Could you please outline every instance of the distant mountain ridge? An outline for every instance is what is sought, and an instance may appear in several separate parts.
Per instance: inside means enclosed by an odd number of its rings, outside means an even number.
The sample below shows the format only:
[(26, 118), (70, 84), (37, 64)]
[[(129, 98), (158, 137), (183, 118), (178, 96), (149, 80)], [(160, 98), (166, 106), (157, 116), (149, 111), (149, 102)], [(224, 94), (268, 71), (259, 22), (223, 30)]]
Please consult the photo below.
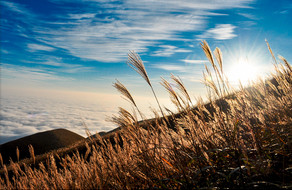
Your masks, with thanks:
[(19, 151), (19, 159), (29, 158), (30, 156), (28, 145), (32, 145), (34, 149), (34, 154), (37, 155), (43, 154), (52, 150), (67, 147), (77, 142), (85, 139), (85, 138), (75, 133), (65, 129), (55, 129), (48, 131), (42, 132), (31, 135), (15, 140), (0, 145), (0, 152), (3, 158), (4, 164), (8, 164), (10, 159), (17, 162), (16, 150), (18, 147)]

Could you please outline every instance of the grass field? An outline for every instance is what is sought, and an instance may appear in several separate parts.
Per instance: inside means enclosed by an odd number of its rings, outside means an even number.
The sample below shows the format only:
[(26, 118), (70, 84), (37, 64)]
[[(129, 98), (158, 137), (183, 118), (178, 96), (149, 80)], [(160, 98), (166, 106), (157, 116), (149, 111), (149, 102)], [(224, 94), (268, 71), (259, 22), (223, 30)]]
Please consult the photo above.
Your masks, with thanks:
[(83, 143), (62, 151), (47, 153), (37, 163), (32, 147), (30, 150), (31, 158), (25, 161), (13, 162), (6, 166), (2, 160), (1, 168), (0, 189), (131, 189), (135, 188), (200, 189), (288, 189), (292, 188), (292, 88), (292, 69), (289, 63), (282, 57), (276, 60), (269, 46), (268, 47), (275, 62), (275, 70), (270, 79), (258, 80), (246, 88), (232, 89), (224, 73), (221, 50), (217, 47), (213, 53), (205, 41), (200, 44), (212, 66), (204, 71), (204, 82), (208, 90), (209, 103), (205, 104), (200, 98), (195, 104), (191, 98), (179, 77), (171, 76), (172, 81), (177, 88), (173, 88), (169, 81), (162, 79), (161, 85), (169, 92), (170, 98), (177, 108), (177, 114), (162, 108), (156, 95), (142, 61), (136, 53), (130, 51), (128, 64), (140, 74), (153, 93), (159, 108), (158, 112), (154, 110), (155, 118), (142, 121), (137, 121), (137, 115), (145, 119), (131, 94), (123, 84), (118, 81), (113, 85), (133, 105), (133, 113), (121, 108), (118, 115), (111, 119), (121, 127), (116, 130), (103, 136), (96, 135)]

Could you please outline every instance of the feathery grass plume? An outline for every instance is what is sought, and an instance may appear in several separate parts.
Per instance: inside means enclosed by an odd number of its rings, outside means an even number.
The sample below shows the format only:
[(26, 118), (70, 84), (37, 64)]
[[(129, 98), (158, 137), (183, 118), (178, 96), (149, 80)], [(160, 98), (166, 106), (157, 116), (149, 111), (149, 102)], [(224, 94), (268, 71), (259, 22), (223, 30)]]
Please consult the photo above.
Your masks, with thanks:
[(27, 147), (29, 147), (29, 152), (34, 164), (35, 164), (35, 158), (34, 149), (32, 145), (31, 144)]
[(4, 173), (7, 186), (7, 189), (11, 189), (11, 183), (9, 179), (9, 176), (8, 171), (6, 165), (3, 166), (4, 170)]
[(127, 64), (133, 69), (140, 75), (144, 78), (147, 83), (151, 86), (151, 83), (147, 73), (144, 65), (143, 62), (138, 54), (133, 51), (130, 51), (130, 53), (128, 53), (128, 59)]
[(220, 96), (220, 94), (218, 89), (213, 79), (213, 76), (210, 70), (206, 64), (203, 66), (205, 66), (205, 70), (206, 72), (203, 71), (203, 78), (202, 83), (206, 85), (206, 87), (210, 87), (209, 88), (209, 89), (207, 88), (208, 92), (207, 94), (209, 97), (210, 102), (213, 99), (211, 98), (213, 94), (211, 90), (213, 90), (214, 93), (215, 91), (215, 95), (216, 93), (219, 98)]
[(223, 67), (222, 62), (223, 64), (223, 59), (221, 50), (217, 47), (216, 48), (214, 51), (214, 54), (218, 64), (220, 68), (220, 72), (223, 73)]
[(116, 80), (116, 81), (113, 86), (114, 87), (124, 96), (126, 100), (130, 101), (130, 103), (131, 103), (136, 107), (137, 107), (136, 103), (133, 98), (129, 91), (127, 89), (120, 81)]
[[(215, 74), (216, 78), (217, 85), (215, 85), (215, 81), (213, 80), (212, 73), (206, 69), (206, 70), (210, 77), (213, 84), (209, 83), (211, 85), (209, 85), (215, 92), (219, 98), (224, 96), (225, 95), (224, 91), (224, 87), (225, 86), (221, 87), (225, 83), (223, 79), (222, 54), (220, 49), (218, 48), (215, 49), (214, 53), (218, 64), (220, 68), (220, 71), (218, 68), (214, 61), (214, 60), (211, 49), (210, 48), (207, 42), (204, 40), (201, 44), (200, 42), (201, 47), (203, 50), (206, 56), (211, 64)], [(207, 69), (206, 65), (205, 66)], [(222, 89), (223, 87), (223, 91)]]
[(112, 119), (112, 121), (120, 125), (125, 126), (131, 125), (136, 122), (137, 122), (137, 118), (133, 116), (130, 112), (121, 107), (119, 107), (119, 117), (114, 116)]
[(130, 51), (130, 53), (128, 53), (128, 59), (127, 64), (140, 75), (143, 77), (150, 87), (158, 105), (162, 115), (165, 119), (165, 116), (162, 109), (155, 92), (149, 78), (144, 65), (143, 62), (138, 54), (133, 51)]
[(222, 85), (223, 92), (223, 96), (227, 95), (226, 92), (228, 92), (228, 89), (230, 85), (227, 83), (229, 83), (227, 77), (225, 77), (223, 67), (223, 58), (221, 50), (217, 47), (216, 48), (214, 51), (214, 54), (220, 69), (220, 72), (217, 72), (219, 76), (220, 80), (220, 84)]
[(13, 171), (15, 176), (19, 176), (19, 171), (21, 170), (19, 164), (17, 163), (12, 162), (11, 165)]
[(287, 68), (291, 76), (292, 72), (292, 68), (288, 61), (286, 59), (280, 55), (278, 55), (278, 58), (282, 60)]
[[(203, 79), (204, 78), (202, 82), (208, 87), (215, 92), (215, 93), (219, 98), (220, 96), (220, 92), (217, 87), (213, 80), (211, 75), (207, 75), (207, 74), (203, 72), (203, 77), (204, 75)], [(210, 92), (210, 98), (212, 94)]]
[(144, 119), (144, 117), (142, 113), (140, 111), (137, 105), (132, 96), (128, 90), (120, 81), (116, 80), (116, 81), (113, 86), (114, 87), (124, 96), (124, 98), (135, 106), (140, 115), (141, 119)]
[[(205, 84), (206, 87), (209, 87), (206, 85), (206, 81), (211, 79), (210, 78), (207, 74), (205, 74), (207, 73), (203, 71), (203, 79), (199, 81), (201, 81), (201, 83)], [(208, 100), (212, 101), (211, 100), (212, 92), (210, 89), (211, 88), (206, 88), (207, 92)], [(206, 64), (205, 67), (206, 68), (207, 68)]]
[(87, 160), (88, 156), (91, 151), (91, 149), (88, 144), (89, 143), (85, 142), (85, 145), (87, 149), (84, 157), (84, 160)]
[(19, 157), (20, 155), (18, 147), (16, 149), (17, 162), (19, 162)]
[(0, 162), (2, 168), (4, 166), (3, 161), (2, 154), (0, 152)]
[(89, 129), (88, 128), (88, 127), (83, 118), (82, 119), (81, 117), (83, 128), (84, 126), (85, 132), (87, 136), (90, 140), (91, 142), (92, 140), (92, 135)]
[(169, 115), (174, 115), (174, 112), (172, 111), (168, 108), (164, 106), (164, 110), (166, 110)]
[(179, 110), (183, 109), (183, 107), (180, 102), (179, 98), (177, 94), (172, 87), (169, 82), (168, 82), (163, 78), (161, 77), (162, 80), (161, 85), (167, 90), (170, 95), (171, 101), (175, 104), (178, 109)]
[(192, 101), (187, 90), (186, 89), (182, 81), (179, 77), (177, 77), (172, 74), (171, 73), (171, 78), (177, 85), (177, 87), (184, 96), (184, 97), (188, 98), (187, 99), (191, 104), (191, 106), (193, 106)]
[(204, 39), (201, 44), (200, 42), (201, 47), (203, 50), (210, 63), (212, 64), (212, 67), (215, 67), (215, 65), (213, 57), (212, 52), (208, 44)]
[(270, 54), (271, 54), (274, 61), (274, 64), (277, 64), (277, 61), (271, 48), (266, 38), (265, 41), (268, 47)]

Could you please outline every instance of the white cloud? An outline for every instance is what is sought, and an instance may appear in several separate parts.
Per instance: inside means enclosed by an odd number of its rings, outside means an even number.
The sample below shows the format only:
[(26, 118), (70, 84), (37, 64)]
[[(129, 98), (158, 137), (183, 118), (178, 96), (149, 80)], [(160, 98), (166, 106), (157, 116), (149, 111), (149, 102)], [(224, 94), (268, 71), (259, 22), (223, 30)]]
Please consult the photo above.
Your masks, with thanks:
[[(44, 61), (43, 62), (41, 61), (36, 62), (39, 64), (53, 66), (61, 66), (62, 64), (58, 62), (47, 60), (49, 61)], [(31, 61), (30, 63), (32, 63)]]
[[(10, 52), (2, 48), (0, 51), (2, 54), (9, 54)], [(0, 43), (1, 43), (1, 42), (0, 41)]]
[(285, 15), (289, 14), (291, 10), (289, 9), (292, 9), (292, 5), (289, 6), (291, 7), (287, 6), (285, 8), (275, 11), (274, 14), (280, 14)]
[(236, 27), (230, 24), (216, 24), (215, 28), (212, 28), (208, 30), (202, 34), (197, 36), (198, 38), (202, 39), (211, 38), (219, 40), (222, 40), (231, 39), (237, 36), (238, 35), (234, 34), (234, 30)]
[(2, 62), (1, 67), (1, 71), (2, 75), (1, 76), (1, 80), (6, 80), (25, 81), (37, 82), (40, 81), (62, 81), (70, 80), (72, 79), (60, 77), (56, 75), (57, 74), (51, 71), (40, 69), (14, 65), (8, 64), (3, 64)]
[(84, 73), (89, 73), (93, 70), (89, 67), (85, 67), (80, 65), (76, 65), (64, 64), (62, 66), (58, 66), (48, 69), (47, 67), (46, 69), (40, 66), (39, 68), (33, 68), (8, 64), (3, 64), (2, 62), (1, 67), (1, 85), (10, 86), (8, 85), (22, 87), (31, 87), (40, 88), (38, 87), (47, 88), (57, 87), (60, 88), (71, 88), (76, 89), (95, 88), (95, 86), (89, 82), (82, 84), (82, 79), (78, 80), (72, 77), (71, 78), (72, 74), (79, 73), (77, 74)]
[(253, 20), (257, 20), (260, 19), (255, 16), (255, 15), (247, 13), (237, 13), (240, 15), (249, 19)]
[(27, 47), (30, 49), (28, 50), (32, 52), (39, 51), (51, 51), (56, 50), (52, 47), (38, 44), (27, 44)]
[[(181, 0), (183, 1), (169, 0), (152, 1), (144, 0), (127, 0), (121, 1), (118, 5), (112, 1), (96, 1), (92, 0), (84, 1), (75, 1), (84, 7), (82, 15), (77, 7), (70, 7), (76, 10), (76, 14), (68, 13), (64, 15), (56, 15), (55, 21), (47, 21), (43, 18), (26, 19), (24, 22), (30, 22), (27, 24), (35, 23), (31, 29), (34, 32), (28, 34), (32, 37), (53, 47), (65, 49), (72, 55), (77, 57), (105, 62), (116, 62), (123, 61), (127, 55), (128, 50), (135, 50), (138, 52), (147, 52), (149, 47), (161, 44), (161, 41), (187, 40), (178, 34), (182, 32), (191, 31), (195, 32), (203, 30), (210, 15), (222, 15), (214, 12), (218, 10), (237, 8), (246, 8), (255, 0), (224, 0), (226, 1), (218, 0), (205, 1), (197, 0)], [(224, 28), (215, 28), (206, 34), (217, 39), (228, 39), (235, 36), (233, 33), (234, 28), (225, 26)], [(160, 53), (158, 49), (157, 55), (164, 56), (169, 56), (173, 53), (181, 52), (179, 50), (172, 52), (164, 52), (164, 46)], [(42, 47), (33, 45), (31, 49), (51, 51), (50, 47)], [(62, 6), (68, 2), (68, 0), (58, 1), (53, 0), (56, 5)], [(223, 32), (228, 32), (224, 36)]]
[(161, 45), (158, 47), (162, 48), (160, 50), (154, 51), (152, 55), (155, 56), (169, 57), (170, 56), (174, 54), (175, 53), (179, 53), (192, 52), (191, 50), (183, 49), (181, 49), (175, 46), (167, 45)]
[(208, 63), (208, 60), (193, 60), (186, 59), (182, 60), (183, 62), (193, 64), (203, 64)]
[(243, 29), (243, 28), (247, 30), (250, 30), (253, 25), (254, 27), (257, 23), (254, 21), (241, 21), (240, 23), (239, 21), (240, 28)]
[(92, 67), (88, 67), (76, 64), (66, 64), (64, 63), (60, 65), (62, 66), (54, 70), (57, 71), (60, 73), (83, 73), (93, 71), (93, 68)]
[(203, 24), (203, 19), (196, 19), (196, 17), (190, 18), (190, 16), (163, 15), (158, 17), (158, 16), (139, 11), (130, 11), (121, 13), (119, 20), (112, 19), (108, 24), (101, 21), (97, 21), (96, 25), (92, 25), (94, 18), (91, 22), (84, 20), (79, 20), (80, 24), (77, 26), (68, 26), (72, 29), (60, 31), (50, 30), (42, 31), (43, 35), (42, 40), (46, 43), (53, 43), (54, 46), (68, 50), (73, 55), (78, 57), (96, 60), (104, 62), (115, 62), (123, 60), (126, 57), (129, 50), (135, 50), (139, 52), (146, 52), (148, 46), (153, 46), (160, 40), (176, 40), (180, 39), (175, 34), (176, 32), (192, 30), (196, 28), (200, 28)]
[(111, 130), (115, 127), (114, 124), (105, 121), (106, 117), (112, 115), (116, 112), (113, 105), (104, 98), (100, 101), (87, 101), (87, 96), (81, 98), (80, 96), (77, 101), (72, 100), (73, 98), (69, 96), (63, 96), (58, 93), (56, 98), (54, 97), (39, 96), (35, 94), (30, 97), (13, 95), (7, 96), (1, 96), (0, 127), (0, 144), (4, 143), (11, 140), (36, 133), (59, 128), (65, 128), (86, 137), (84, 127), (82, 123), (83, 118), (87, 126), (92, 133)]
[(96, 15), (93, 13), (86, 13), (84, 14), (68, 14), (68, 15), (71, 19), (75, 19), (79, 20), (80, 19), (85, 19), (92, 18)]
[(23, 6), (21, 4), (5, 1), (1, 1), (0, 4), (5, 6), (9, 8), (10, 10), (19, 14), (25, 15), (28, 14), (29, 11)]
[(278, 13), (280, 14), (288, 14), (289, 12), (289, 10), (283, 10)]
[(156, 68), (168, 71), (172, 71), (185, 72), (187, 71), (187, 68), (184, 66), (178, 65), (162, 64), (156, 64), (158, 65), (153, 65), (153, 68)]
[(195, 9), (196, 10), (209, 10), (224, 9), (233, 7), (233, 8), (237, 7), (246, 8), (249, 3), (253, 2), (253, 0), (223, 0), (225, 1), (219, 0), (211, 0), (207, 1), (197, 0), (184, 0), (180, 1), (174, 0), (161, 0), (157, 1), (139, 0), (129, 0), (125, 2), (127, 2), (128, 6), (132, 7), (136, 7), (144, 9), (151, 9), (163, 11), (167, 12), (170, 11), (175, 10), (177, 11), (182, 10), (186, 10), (191, 11)]
[(202, 70), (198, 69), (199, 68), (195, 65), (185, 65), (169, 64), (157, 64), (150, 66), (153, 68), (161, 69), (167, 71), (176, 72), (192, 74), (196, 75), (201, 73)]

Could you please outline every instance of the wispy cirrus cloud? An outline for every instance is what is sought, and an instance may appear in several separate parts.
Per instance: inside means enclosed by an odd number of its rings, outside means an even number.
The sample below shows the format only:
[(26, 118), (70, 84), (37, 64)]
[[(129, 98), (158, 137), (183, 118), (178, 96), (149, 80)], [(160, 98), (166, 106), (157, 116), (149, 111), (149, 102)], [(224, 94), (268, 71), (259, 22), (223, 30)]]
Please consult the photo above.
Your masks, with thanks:
[[(183, 49), (170, 49), (166, 50), (164, 41), (168, 41), (187, 40), (179, 33), (186, 32), (197, 32), (205, 29), (209, 15), (223, 15), (215, 12), (219, 10), (237, 8), (249, 8), (249, 4), (254, 0), (240, 0), (236, 1), (230, 0), (225, 1), (217, 0), (208, 1), (194, 0), (187, 0), (179, 1), (170, 0), (152, 1), (142, 0), (106, 1), (75, 1), (73, 6), (70, 1), (65, 0), (59, 1), (51, 0), (62, 12), (52, 15), (50, 21), (46, 17), (25, 10), (25, 14), (32, 17), (22, 22), (27, 22), (31, 27), (30, 31), (26, 34), (26, 30), (21, 34), (35, 39), (40, 42), (41, 46), (44, 43), (51, 47), (59, 48), (76, 57), (104, 62), (118, 62), (124, 60), (127, 55), (128, 50), (134, 49), (138, 52), (148, 52), (150, 47), (160, 45), (160, 47), (154, 55), (165, 56), (169, 56), (175, 53), (187, 52)], [(216, 39), (229, 39), (235, 36), (234, 31), (235, 26), (231, 25), (217, 25), (219, 26), (208, 30), (202, 37), (212, 37)], [(26, 8), (20, 6), (16, 3), (4, 2), (9, 4), (6, 8), (19, 13)], [(82, 12), (78, 8), (82, 6)], [(37, 49), (36, 47), (31, 49)], [(43, 49), (39, 46), (38, 48)]]
[(252, 14), (246, 13), (238, 13), (238, 14), (251, 20), (259, 20), (259, 18)]
[(53, 51), (56, 49), (54, 48), (49, 46), (38, 44), (27, 44), (27, 46), (30, 52), (41, 51)]
[(9, 64), (2, 63), (1, 66), (1, 71), (2, 75), (1, 76), (1, 80), (24, 81), (31, 82), (48, 81), (64, 81), (71, 80), (73, 79), (58, 76), (56, 72), (45, 70), (47, 69), (34, 68)]
[(172, 72), (177, 72), (186, 74), (187, 73), (191, 74), (191, 73), (195, 74), (193, 73), (201, 73), (201, 70), (198, 69), (196, 65), (192, 65), (178, 64), (156, 64), (151, 66), (153, 68), (159, 69)]
[(6, 7), (10, 10), (14, 12), (19, 14), (24, 15), (30, 14), (26, 7), (25, 7), (20, 4), (13, 2), (5, 1), (1, 1), (0, 3), (1, 5)]
[(197, 64), (203, 64), (208, 63), (208, 60), (198, 60), (184, 59), (185, 60), (180, 60), (183, 61), (184, 63)]
[(156, 64), (158, 65), (154, 65), (151, 67), (164, 70), (169, 71), (175, 71), (182, 72), (186, 72), (188, 71), (188, 67), (187, 69), (186, 67), (181, 65), (167, 64)]
[(81, 14), (68, 14), (68, 17), (71, 19), (79, 20), (82, 19), (87, 19), (94, 18), (96, 14), (94, 13), (85, 13)]
[[(23, 87), (32, 88), (54, 88), (86, 90), (93, 90), (98, 89), (97, 81), (101, 81), (103, 85), (105, 83), (110, 86), (109, 82), (106, 83), (102, 77), (90, 76), (95, 70), (91, 67), (78, 64), (70, 64), (61, 62), (57, 62), (52, 60), (47, 60), (49, 61), (37, 62), (38, 66), (34, 68), (33, 67), (16, 65), (11, 64), (1, 63), (1, 87), (4, 92), (2, 87), (13, 86), (23, 88)], [(85, 80), (88, 75), (91, 81), (81, 84)], [(26, 65), (35, 64), (34, 62), (26, 62)], [(82, 76), (81, 80), (74, 76)]]
[(206, 31), (203, 34), (196, 36), (201, 39), (212, 38), (218, 40), (224, 40), (231, 39), (237, 36), (234, 32), (236, 32), (233, 30), (237, 27), (231, 24), (216, 24), (215, 28), (212, 28)]
[(154, 51), (152, 55), (155, 56), (169, 57), (170, 56), (176, 53), (181, 53), (192, 52), (192, 50), (185, 49), (179, 48), (175, 46), (169, 45), (160, 45), (160, 50)]

